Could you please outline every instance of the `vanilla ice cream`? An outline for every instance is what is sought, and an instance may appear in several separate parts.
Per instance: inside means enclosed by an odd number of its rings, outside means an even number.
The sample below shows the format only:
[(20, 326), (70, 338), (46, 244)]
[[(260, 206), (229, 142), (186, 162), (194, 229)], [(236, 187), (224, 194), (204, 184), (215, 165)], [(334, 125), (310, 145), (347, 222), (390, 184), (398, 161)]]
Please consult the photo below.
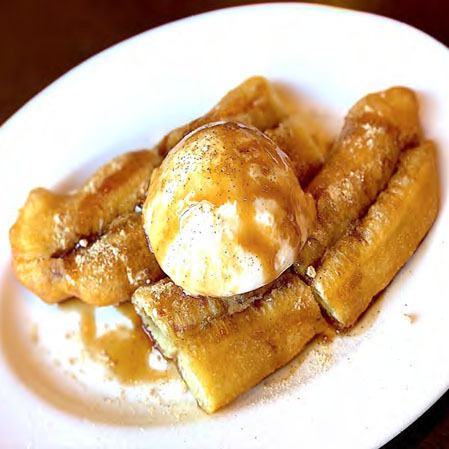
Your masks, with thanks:
[(233, 122), (216, 122), (199, 128), (188, 135), (169, 153), (153, 176), (143, 211), (144, 226), (152, 251), (164, 272), (189, 294), (222, 297), (248, 292), (273, 281), (294, 262), (298, 252), (306, 240), (315, 215), (314, 199), (303, 192), (286, 155), (268, 138), (258, 130)]

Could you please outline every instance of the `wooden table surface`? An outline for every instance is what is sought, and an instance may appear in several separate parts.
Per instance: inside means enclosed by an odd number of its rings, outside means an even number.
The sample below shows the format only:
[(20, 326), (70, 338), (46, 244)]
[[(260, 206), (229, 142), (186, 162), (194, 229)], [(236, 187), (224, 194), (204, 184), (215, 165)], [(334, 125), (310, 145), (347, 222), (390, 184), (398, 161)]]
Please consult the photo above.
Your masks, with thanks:
[[(139, 0), (0, 0), (0, 124), (33, 96), (69, 69), (98, 52), (128, 37), (161, 24), (190, 15), (227, 6), (233, 6), (256, 2), (204, 0)], [(367, 11), (401, 20), (421, 29), (449, 46), (449, 2), (433, 0), (399, 1), (391, 0), (351, 1), (318, 2)], [(449, 393), (446, 393), (430, 410), (387, 445), (383, 449), (434, 449), (449, 448)], [(348, 448), (353, 448), (348, 441)]]

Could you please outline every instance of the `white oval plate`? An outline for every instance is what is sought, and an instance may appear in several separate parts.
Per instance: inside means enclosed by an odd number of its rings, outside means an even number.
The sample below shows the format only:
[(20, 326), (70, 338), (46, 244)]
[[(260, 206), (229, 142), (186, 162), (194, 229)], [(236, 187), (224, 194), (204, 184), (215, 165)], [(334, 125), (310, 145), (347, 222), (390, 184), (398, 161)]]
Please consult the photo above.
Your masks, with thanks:
[[(373, 448), (382, 445), (424, 412), (449, 387), (449, 352), (440, 346), (449, 339), (447, 283), (449, 211), (446, 202), (449, 161), (449, 51), (432, 38), (404, 24), (372, 15), (331, 8), (294, 4), (270, 4), (223, 10), (189, 18), (147, 32), (115, 46), (75, 68), (28, 103), (0, 129), (0, 176), (2, 215), (0, 226), (1, 286), (0, 319), (0, 441), (2, 447), (45, 447), (184, 448), (237, 447)], [(102, 162), (125, 150), (154, 144), (166, 131), (205, 112), (228, 90), (255, 73), (288, 85), (300, 98), (338, 128), (347, 109), (364, 94), (398, 84), (410, 86), (419, 92), (426, 135), (439, 143), (442, 201), (440, 216), (424, 243), (365, 319), (366, 330), (336, 339), (330, 346), (314, 345), (286, 370), (281, 371), (219, 413), (209, 416), (195, 410), (191, 396), (183, 391), (178, 380), (169, 387), (149, 391), (149, 386), (126, 388), (102, 378), (101, 368), (85, 359), (74, 367), (67, 363), (70, 354), (79, 354), (79, 342), (63, 338), (68, 329), (75, 327), (77, 316), (43, 304), (18, 285), (10, 271), (7, 231), (32, 186), (77, 186)], [(111, 311), (105, 308), (99, 320), (116, 320)], [(40, 332), (38, 341), (29, 334)]]

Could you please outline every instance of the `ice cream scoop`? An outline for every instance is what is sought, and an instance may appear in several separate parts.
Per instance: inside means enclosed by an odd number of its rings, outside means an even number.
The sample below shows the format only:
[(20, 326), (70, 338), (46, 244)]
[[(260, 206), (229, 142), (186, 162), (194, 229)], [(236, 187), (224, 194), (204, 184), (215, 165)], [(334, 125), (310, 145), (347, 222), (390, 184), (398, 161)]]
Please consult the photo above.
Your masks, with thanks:
[(293, 171), (288, 158), (275, 143), (258, 130), (235, 122), (217, 122), (200, 127), (185, 137), (166, 157), (161, 165), (154, 173), (143, 209), (144, 227), (152, 250), (163, 271), (178, 285), (191, 295), (226, 297), (251, 291), (273, 281), (292, 264), (307, 238), (315, 217), (315, 205), (311, 196), (304, 193)]

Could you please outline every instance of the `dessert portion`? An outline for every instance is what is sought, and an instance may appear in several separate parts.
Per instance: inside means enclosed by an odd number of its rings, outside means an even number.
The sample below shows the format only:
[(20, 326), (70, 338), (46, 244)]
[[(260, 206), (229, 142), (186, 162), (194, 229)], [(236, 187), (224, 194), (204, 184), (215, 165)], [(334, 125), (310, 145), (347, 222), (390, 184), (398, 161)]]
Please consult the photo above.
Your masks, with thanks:
[(144, 228), (152, 250), (163, 271), (186, 292), (192, 295), (226, 297), (254, 290), (273, 281), (294, 262), (313, 225), (316, 209), (311, 197), (303, 192), (287, 157), (272, 140), (256, 129), (234, 122), (216, 122), (201, 127), (189, 134), (172, 149), (154, 174), (143, 209)]
[(324, 308), (340, 327), (350, 327), (366, 309), (374, 296), (386, 287), (395, 275), (411, 256), (431, 226), (437, 215), (439, 204), (439, 183), (437, 174), (436, 151), (433, 143), (427, 142), (420, 146), (406, 151), (401, 156), (397, 170), (390, 180), (387, 187), (356, 226), (351, 229), (331, 247), (327, 251), (312, 283), (313, 289)]
[[(280, 280), (280, 284), (263, 295), (261, 299), (239, 313), (217, 316), (208, 322), (202, 321), (186, 328), (177, 326), (180, 320), (189, 320), (191, 307), (185, 307), (183, 290), (172, 283), (163, 281), (148, 287), (142, 287), (135, 292), (132, 300), (146, 327), (156, 341), (164, 356), (176, 361), (179, 371), (198, 403), (206, 412), (211, 413), (227, 404), (295, 357), (315, 335), (325, 330), (326, 324), (314, 299), (311, 289), (301, 281), (297, 275), (290, 273), (285, 273)], [(204, 308), (204, 315), (210, 314), (205, 298), (190, 298), (186, 299), (189, 305), (196, 301), (195, 308)]]
[(154, 149), (124, 154), (105, 165), (79, 191), (63, 196), (41, 188), (32, 191), (10, 233), (14, 269), (20, 281), (47, 302), (58, 302), (74, 295), (91, 304), (108, 305), (131, 299), (145, 327), (165, 357), (175, 361), (181, 374), (201, 407), (209, 413), (221, 408), (297, 355), (308, 342), (328, 328), (326, 317), (340, 330), (353, 325), (378, 293), (385, 288), (419, 245), (438, 214), (439, 198), (435, 148), (431, 142), (422, 142), (417, 99), (411, 89), (396, 87), (364, 97), (350, 109), (341, 132), (329, 154), (297, 116), (290, 115), (267, 80), (254, 76), (226, 95), (209, 113), (167, 134)]

